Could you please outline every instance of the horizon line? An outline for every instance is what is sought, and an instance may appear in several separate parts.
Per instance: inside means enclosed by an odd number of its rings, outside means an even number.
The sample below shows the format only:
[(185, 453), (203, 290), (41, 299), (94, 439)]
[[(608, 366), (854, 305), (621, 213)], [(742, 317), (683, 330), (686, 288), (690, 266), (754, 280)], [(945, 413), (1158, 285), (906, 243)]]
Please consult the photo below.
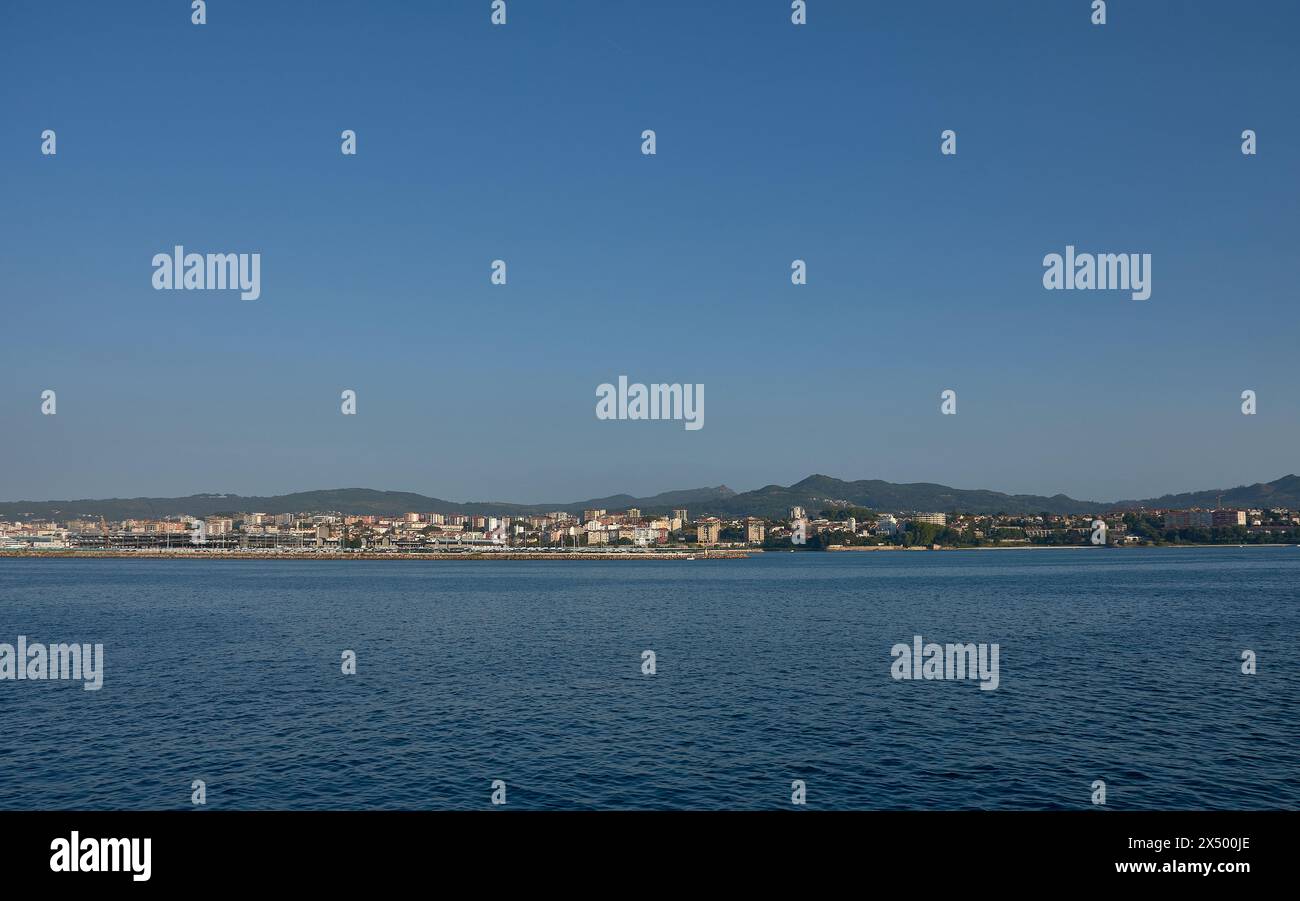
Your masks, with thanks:
[(624, 491), (602, 497), (591, 497), (569, 501), (528, 502), (499, 500), (454, 500), (407, 489), (380, 489), (356, 486), (344, 488), (317, 488), (284, 492), (277, 494), (235, 494), (228, 492), (196, 492), (180, 495), (146, 495), (99, 497), (0, 500), (0, 504), (40, 504), (120, 501), (185, 500), (193, 498), (281, 498), (301, 494), (349, 491), (361, 491), (385, 494), (412, 494), (431, 500), (463, 506), (484, 505), (527, 507), (564, 507), (617, 497), (627, 497), (640, 501), (651, 500), (664, 494), (724, 490), (731, 491), (733, 497), (772, 487), (788, 489), (814, 478), (827, 478), (848, 484), (860, 482), (875, 482), (902, 487), (932, 486), (966, 492), (990, 492), (1011, 498), (1038, 497), (1047, 499), (1064, 498), (1073, 502), (1100, 505), (1130, 503), (1188, 494), (1200, 494), (1216, 491), (1224, 493), (1265, 485), (1296, 477), (1292, 472), (1268, 481), (1259, 481), (1232, 486), (1186, 490), (1144, 497), (1122, 498), (1106, 501), (1075, 497), (1060, 491), (1050, 494), (1038, 494), (1031, 492), (1010, 492), (988, 488), (962, 488), (939, 482), (922, 481), (908, 482), (894, 482), (884, 479), (845, 479), (820, 473), (814, 473), (788, 485), (772, 482), (750, 489), (737, 491), (724, 485), (668, 489), (651, 495), (637, 496)]

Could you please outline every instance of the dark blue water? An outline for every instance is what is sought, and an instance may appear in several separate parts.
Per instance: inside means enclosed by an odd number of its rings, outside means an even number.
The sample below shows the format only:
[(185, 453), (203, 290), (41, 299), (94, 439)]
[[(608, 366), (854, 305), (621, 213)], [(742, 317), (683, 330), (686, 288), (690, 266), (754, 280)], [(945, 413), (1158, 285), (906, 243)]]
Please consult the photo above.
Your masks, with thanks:
[[(103, 642), (106, 660), (104, 689), (87, 693), (78, 683), (0, 681), (0, 808), (186, 808), (192, 779), (206, 780), (209, 808), (480, 808), (490, 806), (491, 780), (505, 779), (509, 808), (789, 808), (791, 779), (806, 780), (809, 808), (1089, 808), (1092, 780), (1106, 781), (1108, 808), (1298, 808), (1300, 800), (1300, 548), (770, 554), (746, 561), (644, 562), (315, 562), (0, 559), (0, 640)], [(1000, 688), (981, 692), (977, 682), (894, 681), (889, 649), (918, 633), (933, 641), (1000, 643)], [(339, 672), (344, 648), (358, 652), (358, 675)], [(1258, 653), (1258, 674), (1240, 673), (1241, 650)], [(657, 652), (657, 675), (640, 672), (645, 648)]]

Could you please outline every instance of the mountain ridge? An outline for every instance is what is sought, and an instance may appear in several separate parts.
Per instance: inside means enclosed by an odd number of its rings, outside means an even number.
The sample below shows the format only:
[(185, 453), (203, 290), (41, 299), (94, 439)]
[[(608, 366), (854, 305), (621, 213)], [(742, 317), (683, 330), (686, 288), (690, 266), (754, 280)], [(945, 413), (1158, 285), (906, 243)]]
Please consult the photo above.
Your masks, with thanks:
[(1216, 507), (1221, 499), (1228, 507), (1273, 507), (1300, 508), (1300, 476), (1290, 474), (1270, 482), (1136, 500), (1108, 502), (1077, 500), (1061, 493), (1051, 496), (1012, 494), (983, 489), (960, 489), (936, 483), (894, 483), (881, 480), (848, 481), (815, 473), (789, 486), (773, 484), (739, 494), (726, 486), (673, 490), (642, 498), (626, 494), (555, 504), (522, 504), (496, 501), (459, 503), (416, 493), (359, 488), (325, 489), (272, 496), (245, 496), (211, 493), (172, 498), (126, 498), (0, 502), (0, 519), (98, 518), (143, 519), (184, 514), (199, 516), (241, 512), (281, 513), (298, 512), (335, 512), (359, 515), (397, 515), (408, 512), (524, 515), (554, 512), (580, 513), (583, 509), (623, 510), (633, 506), (648, 514), (666, 513), (683, 506), (694, 515), (785, 517), (790, 507), (802, 506), (812, 515), (829, 507), (850, 505), (885, 511), (909, 511), (1028, 514), (1040, 513), (1079, 514), (1142, 508)]

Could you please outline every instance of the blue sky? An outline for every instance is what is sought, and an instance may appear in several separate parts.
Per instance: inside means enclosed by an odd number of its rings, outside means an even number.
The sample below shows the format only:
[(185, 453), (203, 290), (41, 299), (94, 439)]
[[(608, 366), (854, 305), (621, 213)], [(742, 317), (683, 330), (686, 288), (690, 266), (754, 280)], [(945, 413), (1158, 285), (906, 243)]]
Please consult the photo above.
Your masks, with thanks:
[[(1300, 7), (1284, 2), (1111, 2), (1106, 27), (1090, 26), (1088, 0), (879, 3), (810, 0), (808, 26), (792, 27), (786, 1), (626, 2), (508, 0), (509, 25), (490, 26), (488, 0), (411, 3), (210, 1), (207, 26), (190, 25), (189, 2), (65, 3), (9, 0), (0, 7), (0, 456), (0, 500), (363, 487), (417, 491), (455, 500), (556, 501), (726, 483), (737, 491), (820, 473), (1109, 500), (1264, 481), (1298, 470), (1296, 243), (1300, 213), (1300, 60), (1293, 47)], [(1042, 289), (1042, 257), (1070, 243), (1086, 251), (1152, 253), (1153, 296)], [(198, 252), (261, 252), (262, 296), (151, 289), (151, 258), (178, 243)], [(624, 373), (633, 381), (705, 384), (705, 423), (597, 421), (595, 387)], [(957, 390), (958, 416), (939, 415), (939, 393)], [(508, 262), (509, 285), (489, 285), (489, 263)], [(358, 391), (358, 416), (340, 415), (342, 389)], [(808, 285), (790, 285), (792, 259), (808, 261)], [(940, 132), (957, 131), (958, 156), (939, 154)], [(57, 130), (58, 156), (39, 154), (44, 128)], [(1244, 128), (1259, 133), (1259, 155), (1240, 154)], [(40, 393), (58, 391), (58, 415), (40, 415)], [(1240, 414), (1242, 390), (1258, 392), (1259, 415)], [(340, 154), (341, 130), (357, 131), (359, 154)], [(639, 153), (645, 128), (658, 132), (657, 156)]]

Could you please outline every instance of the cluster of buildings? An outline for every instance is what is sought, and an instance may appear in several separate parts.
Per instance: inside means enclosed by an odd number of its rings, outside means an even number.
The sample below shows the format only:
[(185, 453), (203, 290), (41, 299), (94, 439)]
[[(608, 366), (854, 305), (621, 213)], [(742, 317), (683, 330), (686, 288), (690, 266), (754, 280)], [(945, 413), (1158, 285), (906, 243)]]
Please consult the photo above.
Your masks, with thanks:
[(1300, 514), (1286, 509), (1254, 510), (1223, 509), (1113, 512), (1105, 514), (976, 515), (935, 512), (872, 512), (831, 501), (831, 508), (815, 519), (802, 507), (792, 507), (784, 519), (705, 516), (692, 521), (686, 509), (673, 509), (670, 514), (646, 514), (635, 508), (619, 511), (600, 509), (514, 516), (411, 512), (396, 516), (325, 513), (245, 513), (198, 518), (185, 516), (115, 521), (76, 518), (60, 521), (0, 522), (0, 550), (63, 549), (251, 548), (396, 550), (401, 551), (484, 548), (658, 546), (746, 547), (800, 544), (837, 545), (894, 545), (915, 543), (957, 545), (1086, 544), (1099, 518), (1105, 522), (1108, 544), (1139, 544), (1189, 530), (1235, 529), (1232, 534), (1291, 541), (1300, 527)]
[(1165, 529), (1194, 529), (1227, 528), (1252, 525), (1259, 526), (1263, 524), (1263, 511), (1223, 510), (1206, 510), (1170, 511), (1163, 515)]
[(0, 522), (0, 550), (92, 548), (126, 549), (202, 547), (217, 548), (345, 548), (375, 550), (433, 550), (451, 547), (567, 547), (618, 545), (650, 546), (664, 544), (687, 528), (687, 510), (674, 510), (671, 515), (646, 516), (636, 509), (615, 512), (590, 508), (579, 517), (565, 511), (516, 517), (466, 514), (408, 512), (399, 516), (349, 515), (338, 513), (245, 513), (202, 518), (183, 516), (118, 521), (87, 520)]
[(1098, 519), (1105, 523), (1106, 544), (1153, 543), (1190, 530), (1234, 529), (1233, 535), (1288, 541), (1300, 534), (1300, 513), (1282, 508), (1251, 510), (1230, 509), (1108, 512), (1104, 514), (948, 514), (940, 512), (896, 512), (874, 513), (854, 508), (840, 508), (861, 513), (861, 519), (853, 515), (825, 516), (835, 513), (834, 505), (819, 518), (811, 518), (803, 507), (792, 507), (782, 522), (753, 517), (727, 522), (709, 516), (696, 524), (696, 542), (705, 545), (735, 543), (766, 544), (811, 540), (815, 535), (824, 538), (824, 545), (895, 545), (918, 541), (955, 545), (1078, 544), (1091, 543)]

